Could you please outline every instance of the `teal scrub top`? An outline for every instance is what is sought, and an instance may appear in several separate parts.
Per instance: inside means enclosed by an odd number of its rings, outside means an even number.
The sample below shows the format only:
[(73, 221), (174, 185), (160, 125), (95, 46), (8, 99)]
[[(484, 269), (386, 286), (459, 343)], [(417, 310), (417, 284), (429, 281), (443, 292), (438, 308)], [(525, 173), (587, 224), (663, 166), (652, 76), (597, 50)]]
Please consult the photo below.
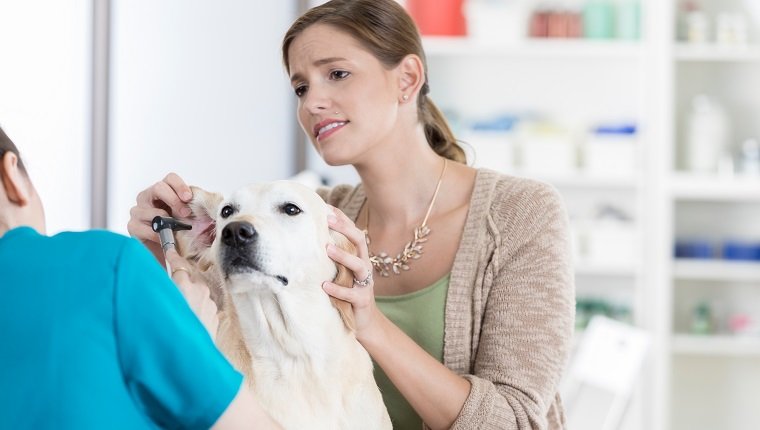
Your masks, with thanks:
[(243, 378), (221, 354), (178, 290), (149, 252), (136, 240), (104, 231), (59, 234), (51, 237), (41, 235), (31, 228), (21, 227), (9, 231), (0, 238), (0, 428), (53, 429), (146, 429), (164, 428), (203, 429), (212, 426), (236, 395)]

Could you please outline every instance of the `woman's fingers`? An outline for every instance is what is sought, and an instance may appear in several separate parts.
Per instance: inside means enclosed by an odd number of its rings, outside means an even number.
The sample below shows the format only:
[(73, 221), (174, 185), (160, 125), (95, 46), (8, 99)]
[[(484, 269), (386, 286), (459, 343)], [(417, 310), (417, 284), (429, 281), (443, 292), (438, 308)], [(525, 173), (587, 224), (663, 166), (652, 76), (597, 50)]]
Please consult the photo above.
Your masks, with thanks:
[(326, 293), (333, 297), (351, 303), (354, 310), (367, 308), (370, 304), (373, 297), (373, 293), (366, 293), (365, 289), (355, 288), (346, 288), (330, 281), (324, 281), (322, 286)]
[(151, 207), (165, 208), (173, 216), (186, 217), (190, 215), (191, 211), (185, 202), (181, 199), (170, 185), (164, 181), (160, 181), (138, 195), (137, 201), (137, 205), (144, 208)]
[(176, 283), (182, 286), (186, 285), (191, 280), (190, 275), (191, 266), (187, 261), (178, 254), (174, 248), (169, 247), (165, 253), (165, 257), (172, 270), (171, 277)]
[(332, 244), (327, 244), (327, 250), (328, 256), (334, 261), (346, 267), (354, 273), (356, 279), (361, 280), (365, 278), (368, 265), (363, 259), (356, 255), (354, 255), (337, 246)]
[(191, 201), (193, 197), (192, 191), (188, 185), (184, 181), (180, 176), (175, 173), (170, 173), (162, 180), (169, 185), (177, 196), (184, 202), (187, 203)]
[(332, 213), (328, 215), (328, 226), (332, 229), (346, 236), (355, 246), (360, 259), (369, 259), (365, 235), (363, 231), (357, 228), (353, 221), (339, 209), (328, 205), (332, 209)]
[(152, 219), (156, 216), (160, 216), (164, 217), (169, 216), (168, 212), (159, 208), (135, 206), (130, 209), (130, 219), (127, 225), (127, 229), (130, 235), (143, 241), (149, 241), (158, 243), (158, 235), (152, 230)]

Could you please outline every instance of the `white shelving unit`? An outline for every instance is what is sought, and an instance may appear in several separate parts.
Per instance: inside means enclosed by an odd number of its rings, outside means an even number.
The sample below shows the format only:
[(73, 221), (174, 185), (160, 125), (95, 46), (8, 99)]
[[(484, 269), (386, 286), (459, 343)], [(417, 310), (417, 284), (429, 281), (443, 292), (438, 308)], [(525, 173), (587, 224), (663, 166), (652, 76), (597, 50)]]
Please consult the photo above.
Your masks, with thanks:
[[(636, 224), (636, 258), (626, 264), (596, 263), (577, 258), (576, 277), (578, 296), (603, 294), (616, 301), (626, 300), (633, 309), (633, 321), (651, 335), (652, 347), (633, 406), (623, 427), (627, 430), (755, 429), (760, 421), (760, 411), (749, 399), (757, 399), (760, 385), (760, 337), (725, 335), (725, 324), (717, 324), (715, 335), (688, 335), (692, 307), (704, 299), (722, 303), (724, 314), (760, 304), (760, 263), (674, 259), (674, 241), (683, 237), (705, 237), (718, 246), (726, 238), (760, 241), (760, 178), (745, 176), (696, 175), (684, 171), (682, 159), (685, 148), (684, 115), (690, 98), (701, 92), (713, 95), (726, 105), (734, 127), (734, 140), (760, 136), (760, 45), (728, 47), (711, 44), (692, 45), (677, 41), (678, 1), (642, 0), (642, 41), (636, 42), (571, 40), (531, 40), (508, 44), (479, 43), (465, 38), (430, 37), (423, 39), (430, 67), (431, 97), (448, 113), (486, 116), (501, 112), (516, 113), (539, 111), (549, 117), (587, 124), (595, 119), (628, 118), (639, 123), (638, 169), (633, 177), (601, 178), (579, 172), (567, 174), (530, 174), (517, 163), (504, 170), (519, 176), (530, 176), (554, 184), (564, 197), (571, 215), (598, 199), (609, 199), (628, 208)], [(752, 42), (759, 43), (760, 6), (751, 0), (699, 0), (712, 17), (723, 9), (748, 12)]]
[[(675, 430), (724, 428), (735, 430), (756, 429), (760, 420), (760, 412), (754, 403), (744, 398), (757, 398), (760, 381), (760, 335), (731, 335), (728, 321), (737, 314), (760, 320), (760, 262), (738, 262), (716, 258), (711, 260), (687, 259), (672, 259), (670, 266), (662, 271), (666, 281), (660, 298), (664, 315), (668, 320), (662, 339), (671, 346), (669, 354), (661, 356), (660, 362), (667, 381), (667, 411), (662, 414), (666, 428)], [(760, 243), (760, 229), (749, 221), (760, 217), (760, 178), (740, 175), (694, 174), (685, 171), (683, 159), (689, 148), (684, 127), (689, 101), (698, 94), (706, 94), (724, 106), (731, 124), (731, 144), (750, 137), (760, 137), (760, 124), (753, 120), (760, 107), (760, 92), (754, 88), (760, 84), (760, 39), (756, 31), (760, 16), (757, 3), (751, 0), (702, 0), (697, 3), (713, 20), (720, 11), (742, 12), (748, 20), (750, 43), (745, 46), (721, 46), (715, 43), (693, 44), (675, 41), (678, 1), (673, 0), (658, 7), (671, 9), (669, 23), (671, 60), (661, 68), (668, 73), (669, 91), (662, 96), (662, 103), (671, 107), (671, 124), (664, 132), (670, 153), (665, 155), (669, 162), (666, 219), (672, 224), (666, 228), (672, 238), (671, 248), (678, 239), (698, 237), (713, 245), (716, 257), (720, 257), (722, 244), (729, 239)], [(694, 308), (709, 304), (712, 335), (691, 335)]]
[[(582, 229), (572, 221), (608, 204), (622, 208), (633, 218), (634, 231), (628, 244), (631, 261), (595, 261), (587, 257), (576, 258), (576, 286), (578, 297), (606, 301), (612, 306), (629, 308), (636, 325), (642, 325), (648, 311), (644, 304), (649, 300), (645, 291), (643, 235), (647, 206), (642, 198), (646, 186), (644, 161), (646, 146), (650, 145), (645, 108), (651, 96), (644, 67), (643, 41), (540, 40), (529, 39), (519, 43), (501, 45), (478, 42), (467, 38), (427, 37), (423, 41), (428, 61), (432, 99), (446, 112), (465, 117), (528, 112), (577, 126), (573, 132), (591, 127), (595, 122), (634, 121), (638, 127), (636, 156), (639, 160), (639, 168), (631, 175), (601, 175), (584, 170), (581, 165), (576, 171), (540, 172), (525, 170), (516, 156), (504, 173), (538, 179), (553, 184), (565, 198), (577, 238), (584, 231), (594, 230), (594, 226), (587, 222)], [(625, 430), (654, 428), (648, 424), (656, 421), (646, 398), (651, 389), (646, 381), (639, 386), (624, 425)], [(505, 144), (504, 151), (514, 151), (514, 146)], [(651, 371), (647, 371), (646, 379), (651, 378)]]

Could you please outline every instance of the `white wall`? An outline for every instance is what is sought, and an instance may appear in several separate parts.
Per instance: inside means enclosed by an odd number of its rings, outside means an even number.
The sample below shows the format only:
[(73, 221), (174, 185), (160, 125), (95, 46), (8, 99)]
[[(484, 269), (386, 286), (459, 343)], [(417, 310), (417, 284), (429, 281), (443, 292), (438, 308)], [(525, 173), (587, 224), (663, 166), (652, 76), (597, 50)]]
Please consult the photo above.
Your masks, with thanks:
[(196, 0), (115, 0), (112, 12), (111, 153), (109, 195), (109, 228), (123, 233), (137, 193), (174, 170), (189, 182), (210, 190), (229, 191), (251, 182), (284, 178), (294, 173), (295, 99), (284, 71), (279, 51), (281, 39), (296, 14), (296, 1), (265, 2), (242, 0), (211, 2)]
[(89, 97), (91, 33), (91, 2), (87, 0), (37, 0), (11, 1), (0, 1), (0, 125), (19, 148), (45, 205), (49, 234), (65, 230), (80, 230), (89, 227)]

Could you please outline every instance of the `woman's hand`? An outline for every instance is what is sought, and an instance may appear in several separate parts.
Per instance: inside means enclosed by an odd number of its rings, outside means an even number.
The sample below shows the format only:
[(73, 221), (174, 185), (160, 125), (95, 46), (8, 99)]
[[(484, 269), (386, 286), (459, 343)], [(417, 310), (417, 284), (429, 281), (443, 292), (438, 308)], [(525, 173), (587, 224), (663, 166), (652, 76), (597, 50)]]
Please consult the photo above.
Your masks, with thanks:
[(130, 219), (127, 226), (128, 231), (131, 236), (140, 240), (153, 254), (162, 265), (164, 260), (159, 240), (158, 234), (153, 231), (151, 226), (153, 217), (158, 216), (187, 217), (191, 212), (187, 204), (191, 201), (193, 196), (189, 186), (175, 173), (169, 173), (164, 179), (139, 193), (136, 200), (136, 205), (130, 209)]
[(378, 326), (379, 317), (381, 314), (375, 303), (374, 294), (374, 284), (372, 274), (372, 266), (369, 260), (369, 254), (364, 233), (356, 227), (353, 221), (337, 208), (331, 207), (332, 211), (328, 216), (328, 224), (331, 229), (344, 235), (356, 248), (358, 255), (354, 255), (332, 244), (328, 245), (327, 250), (328, 256), (336, 262), (343, 265), (353, 272), (354, 281), (353, 288), (345, 288), (328, 281), (323, 282), (323, 289), (331, 296), (351, 303), (354, 313), (356, 328), (356, 337), (361, 342), (369, 338)]
[(172, 269), (171, 277), (177, 286), (192, 310), (205, 327), (210, 334), (211, 338), (215, 340), (219, 322), (217, 313), (218, 309), (215, 303), (210, 296), (210, 291), (208, 287), (204, 282), (193, 281), (190, 271), (191, 265), (177, 253), (175, 249), (171, 248), (166, 251), (166, 259), (169, 265)]

